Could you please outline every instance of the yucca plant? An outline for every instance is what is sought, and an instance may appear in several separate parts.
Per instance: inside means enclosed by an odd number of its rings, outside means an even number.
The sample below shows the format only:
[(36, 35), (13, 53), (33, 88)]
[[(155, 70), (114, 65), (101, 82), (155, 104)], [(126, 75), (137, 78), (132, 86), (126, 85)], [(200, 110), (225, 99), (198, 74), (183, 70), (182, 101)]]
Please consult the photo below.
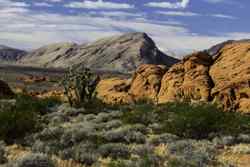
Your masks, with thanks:
[(90, 71), (90, 69), (86, 68), (76, 68), (70, 67), (68, 71), (63, 78), (62, 83), (61, 81), (63, 88), (64, 86), (64, 92), (67, 97), (69, 102), (71, 106), (78, 106), (80, 105), (89, 103), (91, 100), (95, 98), (95, 90), (98, 83), (100, 79), (99, 76)]

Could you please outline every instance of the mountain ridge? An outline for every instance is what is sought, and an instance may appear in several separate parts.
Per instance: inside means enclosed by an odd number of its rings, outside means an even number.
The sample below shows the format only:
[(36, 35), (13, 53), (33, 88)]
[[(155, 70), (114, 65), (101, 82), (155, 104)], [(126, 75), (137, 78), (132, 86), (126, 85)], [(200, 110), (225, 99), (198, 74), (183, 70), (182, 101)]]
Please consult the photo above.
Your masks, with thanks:
[(16, 49), (8, 46), (2, 45), (0, 45), (0, 60), (2, 63), (11, 62), (13, 63), (19, 60), (24, 57), (27, 53), (26, 51), (20, 49)]
[(78, 66), (85, 66), (94, 69), (99, 69), (111, 71), (113, 70), (123, 72), (131, 72), (135, 70), (139, 65), (147, 63), (152, 64), (161, 64), (165, 65), (169, 67), (178, 62), (179, 60), (175, 58), (169, 56), (160, 51), (156, 46), (153, 40), (145, 33), (137, 33), (128, 33), (123, 35), (104, 38), (98, 40), (92, 43), (79, 45), (74, 43), (61, 43), (52, 45), (48, 45), (32, 51), (19, 61), (19, 65), (26, 65), (42, 67), (68, 67), (73, 65), (77, 67)]

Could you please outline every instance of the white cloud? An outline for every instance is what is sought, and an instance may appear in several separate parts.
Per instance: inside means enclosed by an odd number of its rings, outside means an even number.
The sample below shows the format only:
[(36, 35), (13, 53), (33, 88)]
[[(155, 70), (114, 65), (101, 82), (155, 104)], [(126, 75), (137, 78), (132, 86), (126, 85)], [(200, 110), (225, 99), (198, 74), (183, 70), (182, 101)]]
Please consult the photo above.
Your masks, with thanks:
[(235, 20), (233, 19), (237, 19), (239, 18), (230, 15), (220, 14), (202, 14), (191, 12), (175, 11), (156, 11), (157, 15), (158, 14), (169, 16), (181, 16), (185, 17), (200, 16), (209, 17), (213, 17), (221, 19), (230, 19)]
[[(55, 14), (44, 12), (39, 12), (23, 7), (6, 6), (0, 10), (0, 44), (8, 45), (20, 48), (36, 48), (50, 43), (70, 41), (80, 43), (91, 42), (100, 38), (120, 34), (126, 32), (132, 32), (136, 31), (148, 33), (155, 41), (157, 45), (165, 51), (196, 50), (205, 49), (219, 42), (230, 39), (237, 39), (241, 37), (245, 38), (250, 37), (250, 34), (237, 32), (230, 34), (224, 34), (224, 36), (214, 36), (198, 35), (193, 33), (184, 25), (175, 21), (167, 21), (147, 20), (143, 13), (139, 13), (115, 11), (107, 11), (97, 12), (96, 15), (83, 14), (78, 15)], [(176, 13), (172, 12), (172, 15), (180, 15), (183, 13)], [(191, 12), (182, 12), (187, 15), (192, 15)], [(1, 3), (4, 0), (0, 0)]]
[(187, 8), (190, 2), (190, 0), (181, 0), (181, 2), (172, 3), (170, 2), (150, 2), (145, 4), (145, 6), (151, 7), (164, 8), (177, 9), (181, 8), (183, 9)]
[(233, 16), (222, 14), (213, 14), (210, 16), (214, 17), (226, 19), (233, 19), (233, 20), (238, 18)]
[(134, 8), (134, 6), (126, 3), (121, 3), (109, 2), (101, 0), (96, 1), (84, 0), (83, 2), (79, 2), (77, 1), (71, 2), (65, 5), (65, 7), (72, 8), (79, 8), (96, 9), (127, 9)]
[(133, 13), (121, 11), (100, 11), (96, 12), (92, 11), (93, 12), (89, 12), (89, 14), (99, 16), (115, 17), (123, 18), (126, 17), (141, 17), (144, 15), (141, 13)]
[(29, 7), (30, 5), (25, 2), (16, 2), (9, 0), (0, 0), (0, 9), (4, 7)]
[(35, 6), (42, 7), (52, 7), (53, 5), (46, 2), (36, 2), (32, 4)]
[(225, 0), (203, 0), (209, 3), (220, 3), (225, 2)]
[(169, 16), (184, 16), (188, 17), (195, 16), (200, 16), (200, 14), (192, 12), (188, 12), (176, 11), (157, 11), (156, 13)]

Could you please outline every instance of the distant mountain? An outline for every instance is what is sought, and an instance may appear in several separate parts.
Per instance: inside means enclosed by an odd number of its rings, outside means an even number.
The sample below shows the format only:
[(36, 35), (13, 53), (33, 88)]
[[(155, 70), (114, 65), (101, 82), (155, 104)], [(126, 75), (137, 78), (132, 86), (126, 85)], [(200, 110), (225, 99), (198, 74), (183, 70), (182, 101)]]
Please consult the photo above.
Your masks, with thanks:
[(165, 65), (169, 67), (174, 64), (178, 62), (178, 60), (163, 53), (157, 48), (154, 42), (147, 34), (143, 33), (130, 33), (119, 36), (115, 36), (101, 39), (93, 43), (87, 44), (78, 45), (74, 43), (61, 43), (49, 45), (38, 49), (33, 51), (18, 62), (23, 65), (42, 67), (58, 67), (63, 68), (68, 67), (73, 65), (78, 66), (85, 66), (94, 69), (113, 71), (127, 72), (131, 72), (135, 70), (139, 65), (147, 63), (150, 64), (161, 64)]
[(1, 63), (10, 62), (17, 62), (15, 61), (19, 60), (28, 53), (26, 51), (17, 49), (2, 45), (0, 45), (0, 59)]
[(215, 45), (208, 49), (207, 50), (208, 54), (212, 56), (216, 56), (222, 48), (223, 48), (227, 45), (230, 44), (245, 43), (250, 43), (250, 39), (243, 39), (241, 40), (231, 40), (225, 41), (221, 43)]

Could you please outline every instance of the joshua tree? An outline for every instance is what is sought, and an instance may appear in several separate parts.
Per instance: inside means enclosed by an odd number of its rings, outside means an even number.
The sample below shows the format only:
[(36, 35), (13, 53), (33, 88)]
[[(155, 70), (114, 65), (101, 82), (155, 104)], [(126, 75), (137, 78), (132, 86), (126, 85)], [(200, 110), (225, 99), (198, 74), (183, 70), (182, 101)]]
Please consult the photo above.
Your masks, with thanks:
[(100, 80), (99, 76), (98, 76), (90, 71), (90, 69), (86, 68), (75, 68), (70, 67), (68, 71), (65, 75), (62, 81), (62, 84), (64, 88), (64, 92), (67, 97), (69, 102), (71, 106), (75, 105), (79, 105), (88, 103), (95, 98), (95, 90), (97, 85)]

